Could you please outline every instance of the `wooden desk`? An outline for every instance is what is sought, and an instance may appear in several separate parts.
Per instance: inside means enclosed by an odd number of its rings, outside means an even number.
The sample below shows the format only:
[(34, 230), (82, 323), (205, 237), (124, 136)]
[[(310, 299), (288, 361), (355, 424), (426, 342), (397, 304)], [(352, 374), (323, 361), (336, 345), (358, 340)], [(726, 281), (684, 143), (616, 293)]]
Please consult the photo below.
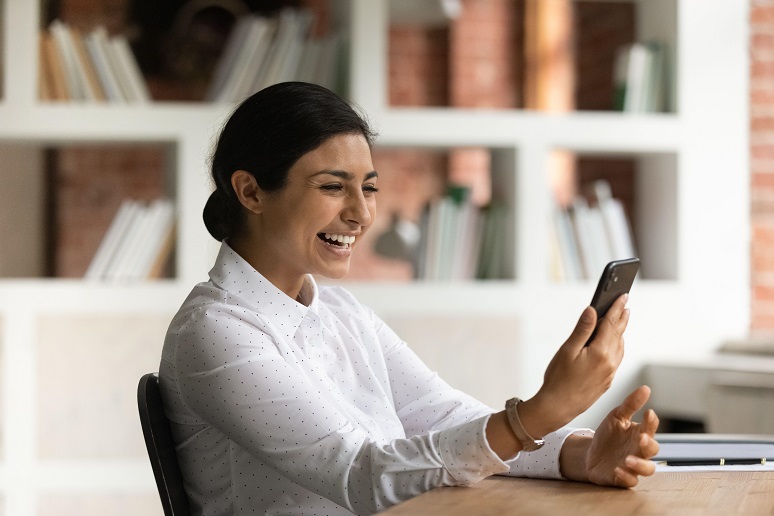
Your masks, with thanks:
[(486, 515), (499, 516), (513, 514), (538, 515), (656, 515), (671, 514), (678, 515), (732, 514), (755, 515), (774, 515), (774, 471), (756, 472), (658, 472), (651, 477), (642, 478), (639, 485), (632, 490), (600, 487), (582, 483), (500, 477), (490, 477), (474, 487), (465, 488), (457, 487), (439, 488), (394, 507), (381, 514), (391, 515), (456, 515), (473, 516)]

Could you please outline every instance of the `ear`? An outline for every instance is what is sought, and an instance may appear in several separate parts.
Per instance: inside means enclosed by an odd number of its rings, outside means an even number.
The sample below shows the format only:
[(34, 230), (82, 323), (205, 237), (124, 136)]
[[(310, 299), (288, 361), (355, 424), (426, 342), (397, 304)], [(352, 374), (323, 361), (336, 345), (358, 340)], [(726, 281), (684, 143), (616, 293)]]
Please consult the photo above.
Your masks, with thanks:
[(241, 204), (249, 211), (254, 214), (262, 213), (264, 194), (263, 190), (258, 185), (253, 175), (246, 171), (242, 170), (237, 170), (231, 174), (231, 183), (235, 193)]

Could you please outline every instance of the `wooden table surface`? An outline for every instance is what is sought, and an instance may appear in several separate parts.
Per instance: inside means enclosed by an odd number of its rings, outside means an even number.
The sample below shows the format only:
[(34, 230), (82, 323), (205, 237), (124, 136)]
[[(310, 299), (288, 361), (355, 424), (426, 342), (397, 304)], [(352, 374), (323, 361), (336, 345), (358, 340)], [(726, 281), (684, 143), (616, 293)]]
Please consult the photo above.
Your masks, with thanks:
[(641, 478), (639, 485), (633, 489), (606, 488), (582, 483), (502, 477), (491, 477), (472, 487), (453, 487), (439, 488), (398, 505), (382, 513), (389, 516), (430, 514), (475, 516), (484, 515), (499, 516), (513, 514), (536, 515), (629, 515), (694, 515), (717, 514), (774, 515), (774, 471), (748, 472), (744, 471), (722, 472), (657, 471), (652, 477)]

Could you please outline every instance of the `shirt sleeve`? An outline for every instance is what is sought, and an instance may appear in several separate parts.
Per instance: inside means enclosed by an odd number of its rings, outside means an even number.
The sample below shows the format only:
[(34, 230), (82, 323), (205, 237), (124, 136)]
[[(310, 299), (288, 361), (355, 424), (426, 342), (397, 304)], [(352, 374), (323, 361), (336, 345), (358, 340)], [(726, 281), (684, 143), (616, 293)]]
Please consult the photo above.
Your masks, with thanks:
[(483, 436), (487, 416), (385, 443), (374, 441), (365, 430), (352, 424), (341, 411), (318, 391), (293, 363), (287, 352), (271, 334), (266, 323), (250, 311), (227, 305), (211, 305), (195, 310), (176, 331), (177, 350), (174, 364), (180, 394), (186, 406), (213, 428), (205, 431), (220, 431), (231, 440), (297, 484), (357, 513), (372, 513), (439, 486), (470, 485), (492, 474), (508, 472), (509, 467), (492, 452)]
[(393, 330), (376, 315), (372, 314), (374, 325), (384, 356), (396, 411), (408, 436), (452, 427), (473, 419), (491, 415), (495, 410), (463, 392), (453, 388), (428, 367)]
[(585, 429), (563, 428), (544, 436), (545, 443), (543, 447), (533, 452), (520, 452), (515, 458), (508, 462), (510, 469), (506, 474), (507, 476), (552, 479), (565, 479), (560, 470), (559, 456), (564, 443), (569, 436), (578, 433), (586, 433), (592, 431)]
[[(434, 372), (377, 316), (373, 315), (376, 327), (386, 358), (396, 408), (408, 436), (450, 427), (496, 411), (462, 392), (451, 387)], [(588, 431), (569, 428), (562, 428), (544, 437), (545, 443), (542, 448), (533, 452), (523, 452), (507, 462), (510, 469), (506, 474), (510, 476), (555, 479), (562, 479), (559, 466), (559, 455), (566, 438), (573, 433)]]

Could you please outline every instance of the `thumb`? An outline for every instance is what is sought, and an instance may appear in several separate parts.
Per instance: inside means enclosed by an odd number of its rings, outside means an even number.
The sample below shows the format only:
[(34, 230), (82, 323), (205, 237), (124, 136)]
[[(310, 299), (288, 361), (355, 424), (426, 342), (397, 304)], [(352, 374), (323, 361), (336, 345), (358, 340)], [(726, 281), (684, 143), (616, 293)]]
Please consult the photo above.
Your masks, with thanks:
[(574, 348), (581, 348), (585, 346), (593, 332), (596, 326), (597, 320), (597, 315), (595, 310), (589, 305), (582, 313), (573, 331), (567, 341), (565, 345)]

